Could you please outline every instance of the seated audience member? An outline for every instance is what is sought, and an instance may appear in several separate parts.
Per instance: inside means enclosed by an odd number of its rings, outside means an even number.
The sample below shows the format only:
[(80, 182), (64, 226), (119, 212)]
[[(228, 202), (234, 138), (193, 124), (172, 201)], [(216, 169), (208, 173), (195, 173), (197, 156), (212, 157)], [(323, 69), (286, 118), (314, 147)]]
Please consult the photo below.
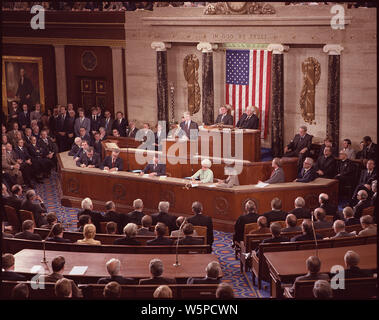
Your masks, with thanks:
[[(133, 202), (133, 207), (134, 211), (128, 213), (125, 218), (126, 218), (127, 222), (135, 223), (137, 225), (141, 225), (142, 218), (144, 217), (143, 210), (143, 201), (140, 199), (135, 199)], [(126, 224), (125, 221), (124, 224)]]
[(268, 223), (271, 223), (273, 221), (283, 221), (286, 219), (287, 213), (281, 210), (282, 208), (282, 201), (278, 198), (274, 198), (271, 202), (271, 206), (272, 210), (263, 214), (267, 219), (268, 221)]
[(376, 205), (377, 197), (377, 180), (374, 180), (371, 185), (371, 187), (373, 194), (371, 198), (371, 206), (375, 206)]
[(349, 208), (348, 206), (343, 209), (343, 213), (345, 224), (345, 226), (358, 225), (360, 224), (360, 220), (358, 218), (354, 217), (354, 211), (350, 206)]
[(217, 186), (220, 187), (230, 188), (234, 186), (238, 186), (240, 185), (239, 182), (237, 170), (234, 168), (232, 164), (226, 164), (224, 169), (224, 173), (227, 177), (227, 178), (223, 180), (217, 179)]
[[(354, 180), (355, 171), (354, 166), (351, 160), (349, 160), (347, 155), (345, 151), (341, 150), (339, 154), (339, 159), (341, 160), (337, 163), (337, 167), (336, 176), (333, 178), (339, 180), (339, 186), (348, 185), (352, 185), (352, 184)], [(341, 193), (342, 188), (339, 188)]]
[(301, 227), (299, 226), (297, 226), (297, 219), (295, 215), (293, 214), (288, 214), (286, 217), (286, 228), (284, 228), (280, 231), (283, 233), (288, 232), (296, 232), (301, 231)]
[(14, 271), (15, 267), (15, 259), (13, 254), (9, 253), (6, 253), (2, 255), (2, 263), (1, 263), (3, 271), (1, 273), (1, 278), (2, 280), (13, 281), (22, 281), (26, 280), (25, 276), (19, 274)]
[(105, 286), (103, 291), (103, 295), (105, 299), (119, 299), (121, 296), (121, 288), (120, 284), (114, 281), (111, 281)]
[(354, 237), (356, 236), (356, 232), (355, 231), (350, 233), (346, 232), (345, 228), (345, 224), (344, 221), (340, 220), (336, 220), (333, 224), (333, 228), (335, 233), (335, 236), (334, 236), (329, 239), (341, 238), (350, 237)]
[(316, 230), (319, 229), (323, 229), (332, 228), (333, 224), (331, 221), (326, 221), (325, 219), (326, 213), (325, 215), (325, 210), (321, 208), (316, 208), (314, 212), (314, 216), (316, 219), (316, 221), (314, 223), (314, 227)]
[(120, 134), (118, 130), (117, 129), (113, 129), (112, 132), (112, 136), (116, 137), (120, 137)]
[(159, 163), (159, 156), (157, 155), (154, 156), (153, 164), (147, 164), (144, 169), (140, 172), (140, 175), (147, 174), (149, 174), (149, 176), (161, 176), (166, 175), (166, 165), (161, 163)]
[[(56, 256), (52, 261), (52, 273), (48, 275), (42, 275), (39, 277), (39, 281), (42, 282), (56, 282), (60, 280), (65, 279), (63, 275), (65, 268), (65, 258), (62, 256)], [(72, 290), (72, 296), (75, 298), (83, 297), (82, 291), (77, 286), (73, 280), (67, 279), (66, 279), (70, 285), (69, 288), (71, 292)]]
[(239, 242), (244, 240), (244, 229), (246, 224), (253, 223), (257, 222), (259, 215), (257, 211), (256, 203), (252, 200), (250, 200), (246, 202), (245, 207), (246, 214), (239, 216), (235, 224), (234, 229), (235, 230), (233, 240)]
[(44, 152), (42, 148), (37, 143), (37, 138), (33, 136), (32, 135), (30, 144), (27, 147), (29, 154), (30, 154), (32, 163), (36, 169), (38, 174), (40, 175), (41, 179), (48, 178), (52, 169), (54, 166), (54, 162), (50, 159), (44, 157)]
[(254, 229), (249, 232), (249, 234), (265, 234), (270, 233), (270, 228), (268, 227), (267, 218), (263, 216), (260, 216), (257, 221), (258, 229)]
[(233, 116), (227, 112), (229, 111), (227, 110), (231, 110), (232, 107), (229, 105), (222, 105), (219, 110), (219, 114), (216, 119), (215, 122), (215, 124), (221, 123), (224, 125), (229, 125), (233, 126)]
[(345, 274), (345, 279), (356, 278), (372, 277), (373, 275), (371, 271), (369, 271), (363, 270), (358, 267), (360, 261), (360, 257), (359, 254), (354, 251), (350, 250), (349, 250), (345, 253), (344, 257), (345, 267), (346, 265)]
[(377, 157), (377, 144), (373, 143), (371, 138), (370, 136), (366, 136), (364, 137), (363, 138), (364, 144), (363, 155), (363, 159), (372, 160), (374, 160), (376, 163)]
[(96, 229), (95, 225), (91, 224), (87, 224), (86, 226), (85, 224), (83, 231), (84, 239), (80, 240), (77, 241), (78, 244), (95, 245), (101, 245), (101, 242), (97, 240), (94, 239), (96, 235)]
[(104, 219), (105, 221), (112, 222), (116, 223), (116, 232), (120, 234), (122, 233), (124, 225), (124, 215), (117, 212), (116, 211), (116, 206), (114, 202), (113, 201), (109, 201), (105, 203), (106, 214), (105, 212)]
[(224, 282), (219, 284), (217, 289), (216, 292), (216, 298), (222, 300), (229, 300), (234, 299), (234, 292), (232, 286), (229, 284)]
[(72, 145), (71, 149), (68, 153), (69, 156), (74, 156), (78, 153), (80, 148), (81, 148), (82, 142), (82, 141), (80, 137), (76, 137), (74, 140), (74, 144)]
[(153, 296), (156, 299), (169, 299), (173, 298), (173, 294), (172, 291), (169, 286), (165, 285), (161, 285), (154, 291)]
[(176, 220), (175, 216), (169, 214), (169, 207), (170, 205), (168, 201), (163, 201), (159, 202), (158, 207), (159, 212), (151, 215), (151, 216), (153, 220), (153, 224), (158, 224), (156, 223), (161, 222), (163, 223), (169, 228), (169, 232), (170, 232), (176, 229)]
[(259, 119), (257, 115), (257, 107), (253, 106), (248, 106), (246, 109), (245, 113), (242, 114), (236, 125), (237, 128), (244, 129), (258, 129), (259, 125)]
[(348, 159), (353, 160), (351, 159), (356, 159), (356, 153), (354, 149), (352, 147), (352, 143), (350, 139), (344, 139), (343, 142), (343, 147), (341, 151), (344, 151)]
[(123, 169), (123, 162), (121, 158), (119, 158), (120, 151), (118, 150), (113, 150), (111, 156), (107, 156), (105, 157), (103, 162), (100, 166), (99, 168), (102, 170), (113, 172), (114, 171), (122, 171)]
[[(274, 158), (272, 161), (272, 166), (274, 169), (271, 174), (269, 179), (263, 182), (270, 184), (281, 183), (285, 182), (285, 177), (284, 172), (282, 168), (281, 159), (279, 158)], [(262, 181), (258, 181), (258, 183), (260, 182)]]
[(145, 279), (140, 279), (139, 282), (140, 285), (149, 284), (149, 285), (156, 284), (160, 285), (161, 284), (172, 284), (176, 283), (175, 279), (171, 278), (167, 278), (162, 276), (164, 270), (162, 261), (159, 259), (152, 259), (149, 264), (150, 274), (151, 272), (151, 278)]
[(321, 193), (319, 196), (319, 200), (320, 208), (324, 209), (326, 215), (331, 216), (333, 216), (333, 220), (335, 220), (339, 218), (338, 210), (337, 206), (334, 205), (329, 202), (329, 196), (325, 193)]
[(152, 240), (148, 240), (146, 243), (146, 245), (170, 245), (174, 244), (174, 240), (165, 237), (166, 232), (166, 228), (167, 228), (165, 224), (161, 222), (158, 222), (155, 227), (155, 232), (156, 238)]
[[(306, 157), (309, 157), (312, 141), (313, 136), (307, 133), (307, 127), (303, 125), (299, 129), (299, 133), (295, 135), (293, 139), (284, 149), (284, 157), (299, 157), (298, 163), (298, 167), (299, 171), (302, 167), (304, 161), (305, 164)], [(311, 164), (313, 166), (313, 159)], [(301, 181), (304, 182), (310, 182), (308, 181)]]
[(55, 223), (51, 230), (52, 236), (46, 239), (46, 241), (55, 242), (68, 243), (72, 242), (68, 239), (64, 239), (63, 236), (64, 229), (62, 224), (60, 223)]
[(81, 206), (83, 210), (79, 211), (77, 215), (78, 220), (79, 220), (81, 215), (89, 215), (91, 218), (92, 223), (96, 226), (96, 230), (101, 230), (100, 226), (100, 222), (105, 221), (103, 216), (101, 213), (93, 211), (93, 204), (91, 199), (87, 197), (88, 198), (83, 199), (81, 203)]
[(333, 294), (331, 286), (329, 281), (323, 280), (317, 280), (314, 284), (313, 290), (313, 294), (316, 299), (323, 300), (331, 299), (333, 296)]
[(94, 149), (94, 152), (99, 155), (100, 159), (101, 157), (102, 150), (101, 137), (100, 132), (95, 132), (93, 140), (92, 145)]
[[(47, 224), (46, 218), (45, 216), (47, 211), (43, 201), (41, 197), (35, 194), (37, 193), (32, 189), (31, 189), (27, 191), (25, 195), (27, 197), (23, 201), (21, 205), (20, 209), (26, 210), (32, 212), (37, 226), (39, 227), (42, 225)], [(40, 201), (38, 202), (40, 203), (35, 203), (36, 200)]]
[(140, 236), (154, 236), (154, 232), (149, 230), (152, 225), (152, 220), (151, 216), (147, 215), (144, 215), (141, 220), (142, 227), (139, 230), (138, 228), (137, 235)]
[(289, 210), (289, 214), (293, 214), (295, 215), (297, 219), (309, 219), (311, 218), (311, 214), (309, 210), (306, 208), (305, 207), (305, 202), (304, 198), (300, 197), (297, 197), (294, 202), (294, 204), (295, 208), (290, 211)]
[(317, 174), (315, 169), (313, 165), (313, 159), (308, 157), (306, 157), (303, 163), (303, 167), (299, 173), (295, 182), (299, 182), (306, 183), (310, 182), (316, 179), (317, 178)]
[(84, 214), (79, 217), (78, 224), (79, 225), (78, 232), (83, 232), (84, 226), (87, 224), (92, 224), (91, 217), (88, 215)]
[(191, 176), (192, 182), (195, 183), (195, 180), (199, 178), (199, 182), (198, 180), (197, 183), (213, 183), (213, 173), (211, 169), (210, 171), (210, 168), (212, 164), (210, 160), (209, 159), (205, 159), (201, 161), (201, 164), (202, 168), (198, 170), (195, 174)]
[(364, 209), (370, 207), (371, 205), (371, 203), (369, 199), (368, 198), (368, 193), (364, 190), (360, 190), (359, 192), (358, 190), (357, 198), (359, 201), (353, 208), (354, 212), (354, 216), (357, 218), (360, 218)]
[(216, 284), (220, 283), (221, 266), (220, 266), (219, 262), (215, 261), (211, 261), (207, 266), (205, 270), (206, 272), (206, 277), (202, 278), (188, 278), (187, 283), (188, 284)]
[(12, 207), (18, 212), (21, 207), (22, 202), (23, 200), (22, 199), (23, 189), (21, 185), (17, 184), (16, 184), (11, 187), (11, 196), (6, 199), (6, 204)]
[(58, 221), (58, 219), (55, 212), (49, 212), (48, 214), (47, 212), (46, 218), (47, 224), (41, 226), (40, 228), (49, 229), (51, 229)]
[(89, 147), (87, 152), (84, 153), (80, 156), (79, 160), (76, 161), (76, 165), (82, 168), (98, 168), (100, 165), (100, 155), (96, 153), (94, 153), (94, 149), (93, 147)]
[[(302, 223), (302, 234), (300, 235), (295, 236), (289, 241), (294, 242), (299, 241), (314, 240), (314, 235), (311, 221), (307, 219), (305, 219)], [(320, 235), (316, 233), (316, 239), (319, 240), (323, 239), (324, 238)]]
[(13, 154), (12, 150), (12, 146), (10, 143), (6, 143), (8, 144), (2, 146), (2, 171), (10, 177), (12, 182), (17, 184), (22, 185), (24, 184), (24, 180), (20, 169), (20, 165), (16, 160)]
[(135, 239), (137, 235), (137, 232), (138, 228), (136, 224), (132, 223), (128, 223), (123, 229), (125, 236), (126, 237), (117, 239), (114, 242), (115, 245), (141, 245), (141, 243)]
[(271, 238), (267, 238), (263, 240), (262, 239), (262, 243), (271, 243), (288, 242), (289, 240), (287, 237), (283, 236), (281, 236), (281, 224), (277, 222), (273, 222), (270, 226), (270, 229), (272, 236)]
[(85, 130), (87, 129), (83, 127), (79, 129), (79, 136), (77, 137), (80, 137), (82, 141), (87, 141), (89, 145), (91, 140), (91, 139), (89, 134), (87, 130)]
[(62, 298), (67, 299), (72, 298), (72, 287), (69, 279), (68, 279), (63, 278), (55, 282), (55, 296), (58, 298)]
[(307, 258), (306, 263), (306, 267), (308, 271), (307, 275), (297, 277), (294, 282), (293, 285), (290, 290), (293, 295), (295, 294), (295, 286), (296, 282), (304, 280), (323, 280), (327, 281), (329, 280), (329, 276), (328, 275), (324, 273), (320, 273), (321, 266), (321, 262), (319, 258), (315, 256), (311, 256)]
[(377, 226), (378, 225), (374, 224), (374, 220), (372, 216), (368, 215), (365, 215), (360, 218), (361, 227), (362, 225), (363, 230), (360, 231), (358, 235), (360, 236), (364, 236), (377, 235)]
[(77, 152), (74, 156), (74, 159), (75, 163), (81, 159), (82, 155), (87, 153), (90, 147), (90, 146), (87, 140), (82, 140), (81, 146)]
[(97, 283), (100, 284), (107, 284), (111, 282), (115, 282), (121, 285), (132, 284), (137, 284), (136, 280), (132, 278), (126, 278), (121, 276), (120, 273), (121, 263), (119, 259), (118, 259), (113, 258), (106, 262), (107, 273), (108, 272), (110, 276), (108, 277), (104, 277), (99, 279)]
[(332, 139), (328, 137), (327, 136), (324, 140), (324, 142), (321, 146), (319, 156), (317, 157), (322, 157), (322, 156), (324, 153), (325, 148), (328, 147), (331, 149), (331, 153), (333, 157), (338, 157), (338, 150), (337, 146), (333, 143)]
[(371, 185), (374, 180), (377, 180), (377, 172), (375, 162), (374, 160), (368, 160), (366, 165), (366, 169), (362, 170), (359, 181), (357, 187), (356, 187), (351, 200), (350, 201), (350, 206), (353, 207), (358, 202), (357, 199), (357, 195), (359, 190), (364, 190), (369, 194), (371, 194)]
[(202, 239), (198, 239), (193, 237), (194, 228), (192, 224), (190, 223), (186, 223), (183, 228), (183, 230), (184, 238), (182, 238), (178, 240), (177, 241), (179, 245), (200, 245), (204, 244), (204, 241)]
[(108, 223), (107, 221), (106, 228), (106, 233), (109, 234), (116, 234), (118, 230), (117, 229), (117, 224), (115, 222), (111, 221), (109, 221)]
[(207, 228), (207, 244), (211, 246), (212, 246), (214, 240), (213, 231), (213, 225), (212, 218), (204, 215), (202, 212), (203, 208), (202, 204), (197, 201), (192, 204), (192, 211), (194, 214), (193, 216), (187, 219), (187, 222), (191, 223), (195, 226), (206, 226)]
[[(14, 300), (24, 300), (28, 299), (30, 294), (29, 291), (29, 286), (25, 283), (18, 283), (12, 290), (11, 295), (11, 299)], [(5, 280), (7, 279), (2, 279)]]
[(104, 141), (106, 139), (107, 135), (107, 133), (104, 127), (100, 127), (99, 129), (100, 141)]
[(38, 234), (34, 234), (34, 222), (31, 220), (25, 220), (22, 224), (22, 232), (17, 233), (15, 236), (16, 239), (35, 240), (42, 240), (41, 236)]

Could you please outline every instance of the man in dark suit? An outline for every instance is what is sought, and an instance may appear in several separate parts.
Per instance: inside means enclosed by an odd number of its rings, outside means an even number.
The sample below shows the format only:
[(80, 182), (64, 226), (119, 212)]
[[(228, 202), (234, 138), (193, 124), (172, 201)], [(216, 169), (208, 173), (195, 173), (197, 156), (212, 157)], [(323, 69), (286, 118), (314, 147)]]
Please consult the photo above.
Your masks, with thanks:
[[(126, 216), (128, 222), (134, 223), (137, 225), (141, 225), (142, 221), (143, 216), (144, 218), (143, 207), (143, 201), (140, 199), (136, 199), (133, 201), (133, 205), (134, 211), (128, 213)], [(127, 223), (123, 224), (126, 225), (126, 224)]]
[(136, 238), (138, 228), (136, 224), (132, 223), (128, 223), (123, 229), (125, 236), (124, 238), (119, 238), (114, 241), (114, 244), (117, 245), (133, 245), (131, 246), (141, 245), (141, 242), (137, 241)]
[(80, 137), (75, 137), (74, 142), (72, 145), (71, 149), (68, 153), (69, 156), (75, 156), (79, 151), (81, 147), (82, 142)]
[[(274, 170), (272, 172), (269, 179), (263, 182), (270, 184), (281, 183), (285, 182), (285, 177), (284, 172), (281, 166), (281, 159), (279, 158), (274, 158), (272, 161), (272, 166)], [(260, 182), (259, 180), (258, 183)]]
[(284, 157), (299, 157), (298, 167), (299, 171), (301, 170), (304, 160), (304, 159), (310, 155), (310, 152), (312, 141), (313, 136), (308, 134), (307, 133), (307, 127), (305, 126), (300, 126), (298, 135), (297, 133), (292, 141), (285, 147), (284, 152)]
[(358, 218), (359, 219), (362, 215), (363, 210), (371, 206), (371, 202), (368, 198), (368, 193), (364, 190), (359, 190), (357, 196), (358, 202), (356, 206), (353, 207), (354, 213), (355, 218)]
[(108, 221), (112, 221), (116, 223), (118, 232), (120, 235), (123, 231), (124, 224), (123, 226), (124, 219), (124, 215), (117, 212), (116, 211), (116, 206), (114, 202), (113, 201), (109, 201), (105, 203), (105, 206), (106, 212), (104, 216), (104, 220), (110, 222)]
[(360, 260), (360, 258), (359, 254), (352, 250), (348, 250), (345, 254), (344, 258), (345, 266), (346, 266), (345, 273), (345, 279), (358, 278), (372, 277), (373, 275), (372, 271), (367, 270), (363, 270), (358, 267)]
[(223, 123), (221, 124), (228, 125), (233, 125), (233, 116), (229, 114), (228, 113), (228, 109), (227, 105), (225, 105), (220, 108), (220, 113), (217, 117), (215, 121), (216, 124)]
[(300, 197), (297, 197), (294, 202), (295, 208), (290, 211), (289, 210), (289, 214), (293, 214), (295, 215), (297, 219), (309, 219), (311, 218), (311, 214), (309, 210), (310, 209), (305, 208), (305, 202), (304, 198)]
[(2, 255), (2, 264), (1, 264), (4, 271), (1, 272), (1, 278), (2, 280), (11, 281), (23, 281), (27, 280), (25, 276), (22, 275), (15, 272), (14, 273), (15, 265), (15, 259), (12, 253), (6, 253)]
[(111, 116), (111, 112), (109, 110), (105, 110), (104, 114), (105, 116), (100, 122), (100, 126), (104, 128), (106, 132), (107, 137), (108, 136), (112, 135), (113, 124), (114, 120)]
[(43, 179), (49, 177), (51, 171), (54, 166), (54, 164), (53, 160), (43, 157), (43, 149), (37, 143), (37, 138), (33, 136), (32, 135), (30, 145), (27, 146), (28, 151), (31, 157), (32, 163), (36, 168), (37, 172), (41, 174)]
[[(31, 189), (26, 192), (26, 198), (22, 203), (20, 209), (31, 211), (33, 214), (35, 222), (38, 227), (47, 223), (46, 216), (45, 218), (46, 214), (47, 211), (42, 199), (39, 195), (36, 195), (36, 192), (32, 189)], [(32, 203), (37, 200), (41, 203)]]
[(304, 161), (303, 167), (300, 171), (298, 175), (297, 179), (295, 179), (295, 182), (300, 182), (307, 183), (312, 181), (316, 179), (317, 178), (317, 174), (315, 169), (313, 165), (313, 159), (309, 157), (306, 157)]
[(204, 278), (188, 278), (187, 280), (187, 284), (217, 284), (221, 282), (220, 276), (221, 272), (221, 268), (219, 262), (215, 261), (211, 261), (207, 266), (205, 270), (206, 270), (206, 277)]
[[(314, 237), (312, 224), (311, 220), (305, 219), (307, 220), (303, 220), (302, 225), (302, 230), (303, 234), (296, 236), (295, 236), (289, 240), (292, 242), (301, 241), (314, 240)], [(320, 235), (316, 233), (316, 239), (319, 240), (323, 239), (324, 238)]]
[(20, 127), (23, 131), (27, 128), (30, 128), (30, 113), (28, 110), (28, 106), (27, 104), (23, 104), (22, 106), (22, 110), (18, 115), (18, 122)]
[(126, 129), (126, 137), (133, 138), (135, 138), (138, 131), (137, 127), (136, 129), (135, 121), (134, 120), (130, 120), (132, 121), (129, 121), (129, 125)]
[(177, 240), (177, 243), (180, 245), (202, 245), (204, 244), (202, 239), (198, 239), (193, 237), (194, 228), (192, 224), (190, 223), (186, 223), (183, 228), (183, 230), (184, 238)]
[(281, 224), (277, 222), (274, 222), (270, 224), (270, 229), (272, 236), (271, 238), (267, 238), (263, 240), (262, 239), (262, 243), (273, 243), (288, 242), (289, 240), (287, 237), (283, 236), (281, 236)]
[(256, 203), (252, 200), (250, 200), (246, 202), (245, 207), (246, 214), (239, 216), (234, 226), (234, 230), (235, 230), (233, 238), (233, 241), (238, 241), (236, 242), (244, 241), (244, 229), (246, 224), (257, 222), (259, 215), (257, 212)]
[(92, 140), (90, 136), (84, 127), (81, 127), (79, 130), (79, 137), (81, 138), (82, 142), (85, 141), (89, 142), (88, 143), (88, 145), (89, 143), (90, 145)]
[(376, 163), (377, 158), (377, 154), (378, 152), (377, 148), (377, 144), (373, 143), (371, 137), (367, 136), (366, 135), (363, 139), (364, 143), (363, 155), (363, 159), (372, 160), (374, 160)]
[(42, 240), (41, 236), (38, 234), (34, 234), (34, 222), (31, 220), (25, 220), (22, 224), (22, 232), (17, 233), (14, 238), (16, 239), (33, 240)]
[(110, 282), (114, 281), (120, 284), (121, 285), (134, 284), (138, 284), (138, 280), (131, 278), (126, 278), (120, 275), (121, 262), (117, 259), (113, 258), (106, 263), (106, 267), (108, 272), (110, 276), (108, 277), (104, 277), (99, 279), (97, 283), (100, 284), (107, 284)]
[(122, 171), (123, 169), (123, 162), (121, 158), (119, 158), (119, 155), (120, 151), (118, 150), (114, 150), (113, 149), (112, 154), (113, 155), (105, 157), (104, 161), (103, 162), (99, 167), (101, 170), (111, 171), (109, 172), (118, 171)]
[(191, 140), (197, 140), (198, 134), (198, 124), (195, 122), (191, 120), (191, 116), (189, 112), (184, 112), (184, 121), (180, 123), (180, 127), (182, 131), (186, 134), (187, 138)]
[(348, 159), (348, 157), (347, 153), (343, 150), (342, 149), (339, 153), (339, 160), (337, 163), (337, 169), (336, 174), (334, 178), (339, 180), (339, 187), (340, 194), (342, 194), (342, 190), (341, 186), (348, 185), (352, 185), (354, 181), (355, 169), (354, 165), (350, 159)]
[(100, 164), (100, 155), (96, 153), (94, 153), (94, 149), (93, 147), (89, 147), (87, 152), (81, 154), (80, 158), (76, 161), (76, 165), (79, 167), (86, 168), (99, 168)]
[(37, 182), (41, 183), (42, 182), (39, 176), (36, 176), (40, 174), (37, 170), (36, 164), (33, 165), (30, 154), (29, 153), (26, 147), (24, 147), (24, 140), (20, 139), (17, 143), (17, 147), (14, 148), (13, 153), (14, 157), (16, 160), (20, 165), (20, 169), (22, 173), (24, 181), (27, 185), (32, 186), (32, 179), (34, 178)]
[(354, 212), (353, 208), (347, 206), (343, 209), (343, 213), (345, 224), (345, 226), (358, 225), (360, 224), (360, 219), (354, 217)]
[(352, 207), (356, 205), (357, 201), (357, 194), (359, 190), (364, 190), (369, 194), (367, 195), (371, 195), (372, 191), (371, 190), (371, 185), (374, 180), (377, 180), (377, 172), (374, 160), (368, 160), (366, 166), (367, 169), (362, 170), (360, 177), (359, 182), (354, 192), (351, 200), (350, 201), (350, 206)]
[(99, 130), (100, 124), (100, 120), (101, 120), (99, 116), (98, 117), (98, 112), (96, 107), (92, 107), (91, 110), (90, 128), (90, 133), (92, 136)]
[(190, 217), (187, 221), (195, 226), (206, 226), (207, 228), (207, 244), (211, 247), (213, 243), (214, 239), (213, 230), (213, 225), (212, 218), (204, 215), (202, 214), (203, 207), (201, 203), (196, 201), (192, 205), (192, 211), (194, 214), (194, 216)]
[(322, 155), (319, 156), (316, 163), (316, 173), (320, 176), (318, 177), (333, 179), (336, 173), (336, 161), (333, 155), (332, 156), (331, 148), (329, 147), (325, 147)]
[(20, 101), (20, 104), (27, 104), (30, 108), (32, 105), (32, 99), (33, 89), (34, 91), (33, 85), (30, 79), (25, 76), (25, 69), (21, 67), (20, 72), (20, 77), (16, 94), (16, 97), (19, 97)]
[(267, 219), (269, 225), (272, 221), (284, 221), (286, 218), (287, 214), (288, 213), (281, 210), (282, 208), (282, 201), (278, 198), (274, 198), (271, 202), (271, 206), (272, 210), (263, 214)]
[(172, 245), (174, 244), (174, 240), (164, 237), (166, 233), (166, 230), (167, 226), (163, 223), (162, 222), (158, 222), (155, 227), (155, 232), (156, 238), (152, 240), (148, 240), (146, 243), (146, 245)]
[(60, 114), (57, 120), (56, 126), (55, 131), (56, 129), (56, 136), (59, 152), (67, 151), (69, 148), (68, 139), (69, 125), (70, 120), (68, 119), (70, 118), (65, 106), (61, 106), (60, 110)]
[(166, 175), (166, 165), (161, 163), (159, 163), (159, 157), (160, 156), (156, 155), (154, 157), (154, 162), (152, 165), (151, 163), (146, 165), (144, 169), (142, 170), (140, 174), (142, 175), (144, 174), (148, 174), (151, 176), (159, 176)]
[(328, 221), (325, 220), (325, 218), (326, 214), (324, 209), (319, 207), (314, 210), (314, 215), (317, 220), (314, 223), (314, 227), (316, 230), (319, 229), (323, 229), (332, 228), (333, 224), (332, 222)]
[(293, 214), (288, 214), (286, 217), (286, 228), (282, 228), (281, 232), (283, 233), (290, 232), (297, 232), (301, 231), (301, 227), (299, 226), (297, 226), (297, 219), (295, 215)]
[(324, 193), (321, 193), (319, 196), (319, 200), (320, 208), (324, 209), (326, 215), (331, 216), (333, 216), (333, 221), (334, 221), (341, 218), (338, 211), (338, 207), (335, 205), (331, 203), (330, 203), (328, 194)]
[(147, 279), (140, 279), (139, 283), (140, 285), (147, 284), (151, 284), (149, 285), (155, 284), (159, 285), (164, 284), (174, 284), (176, 283), (175, 279), (171, 278), (167, 278), (162, 276), (163, 272), (163, 264), (161, 260), (159, 259), (152, 259), (150, 262), (149, 267), (152, 277)]
[(37, 140), (37, 144), (42, 150), (42, 157), (50, 160), (55, 164), (57, 163), (56, 152), (53, 141), (52, 141), (50, 137), (48, 137), (47, 132), (46, 130), (42, 130), (40, 139)]
[(244, 129), (258, 129), (259, 125), (259, 119), (255, 113), (254, 112), (254, 108), (253, 106), (249, 106), (246, 108), (246, 112), (242, 114), (236, 125), (237, 128)]
[(161, 222), (165, 224), (169, 229), (169, 233), (173, 232), (172, 231), (177, 229), (176, 222), (176, 217), (168, 213), (169, 211), (169, 202), (165, 201), (161, 201), (160, 203), (159, 201), (158, 208), (159, 212), (154, 214), (152, 214), (153, 224), (158, 224), (156, 223)]
[(79, 220), (81, 215), (87, 215), (91, 218), (92, 224), (94, 224), (98, 233), (101, 229), (100, 226), (100, 222), (104, 222), (105, 220), (103, 215), (99, 212), (93, 211), (93, 204), (91, 199), (90, 198), (86, 198), (82, 200), (81, 204), (82, 210), (77, 213), (77, 219)]
[(6, 198), (6, 204), (14, 208), (16, 211), (17, 212), (20, 210), (22, 202), (22, 196), (23, 190), (21, 185), (17, 184), (16, 184), (12, 186), (11, 191), (12, 193), (10, 197)]
[(101, 159), (102, 151), (101, 137), (99, 132), (95, 132), (95, 133), (92, 140), (92, 145), (94, 149), (94, 152), (99, 155), (100, 160)]
[(116, 113), (116, 119), (114, 120), (112, 129), (117, 129), (121, 137), (125, 137), (126, 135), (127, 120), (124, 118), (123, 117), (123, 113), (119, 111), (119, 112)]
[(154, 232), (149, 230), (152, 225), (152, 220), (151, 216), (147, 215), (144, 215), (141, 220), (142, 227), (138, 229), (137, 234), (139, 236), (154, 236)]
[(46, 239), (46, 241), (64, 243), (69, 243), (72, 242), (68, 239), (63, 238), (63, 234), (64, 230), (63, 225), (60, 223), (55, 223), (53, 226), (51, 231), (52, 235), (52, 236)]

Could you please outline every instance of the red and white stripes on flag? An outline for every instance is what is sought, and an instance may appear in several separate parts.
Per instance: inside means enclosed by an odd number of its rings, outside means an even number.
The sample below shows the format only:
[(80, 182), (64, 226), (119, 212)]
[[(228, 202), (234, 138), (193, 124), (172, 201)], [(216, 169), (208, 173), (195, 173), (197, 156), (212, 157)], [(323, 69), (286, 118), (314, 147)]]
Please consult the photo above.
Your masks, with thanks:
[(269, 125), (268, 125), (270, 106), (270, 87), (271, 59), (272, 55), (271, 51), (265, 50), (232, 50), (226, 50), (226, 104), (230, 104), (233, 108), (234, 112), (234, 120), (236, 124), (241, 116), (245, 111), (246, 107), (251, 106), (257, 106), (260, 111), (260, 123), (259, 127), (261, 131), (261, 138), (266, 138)]

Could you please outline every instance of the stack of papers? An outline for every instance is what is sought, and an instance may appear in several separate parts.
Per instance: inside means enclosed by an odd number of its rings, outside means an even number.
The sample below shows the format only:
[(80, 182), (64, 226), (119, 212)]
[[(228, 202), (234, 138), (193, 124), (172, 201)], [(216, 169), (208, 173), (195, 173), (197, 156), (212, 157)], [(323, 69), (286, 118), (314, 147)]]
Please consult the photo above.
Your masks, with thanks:
[(108, 142), (106, 143), (105, 143), (107, 148), (112, 149), (119, 149), (118, 145), (115, 143)]
[(261, 182), (257, 184), (256, 183), (256, 187), (263, 188), (269, 185), (268, 183)]
[(195, 184), (191, 183), (191, 187), (198, 187), (199, 185), (200, 184)]
[(132, 170), (131, 172), (135, 173), (139, 173), (143, 171), (141, 170)]
[(88, 266), (74, 266), (70, 272), (69, 275), (84, 275), (86, 271), (88, 268)]

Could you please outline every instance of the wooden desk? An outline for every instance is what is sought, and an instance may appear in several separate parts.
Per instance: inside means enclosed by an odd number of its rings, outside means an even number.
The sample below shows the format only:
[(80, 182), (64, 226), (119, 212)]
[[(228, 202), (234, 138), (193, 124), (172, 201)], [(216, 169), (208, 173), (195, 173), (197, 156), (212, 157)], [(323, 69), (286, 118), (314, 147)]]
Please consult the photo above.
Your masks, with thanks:
[[(150, 278), (149, 263), (152, 258), (159, 258), (163, 263), (164, 269), (163, 276), (179, 279), (186, 279), (190, 277), (205, 277), (205, 267), (212, 261), (218, 261), (218, 257), (213, 254), (199, 254), (179, 255), (179, 261), (181, 265), (178, 267), (174, 267), (175, 259), (175, 254), (140, 254), (122, 254), (82, 253), (55, 251), (46, 251), (46, 257), (48, 261), (48, 268), (40, 262), (43, 256), (43, 250), (25, 249), (15, 254), (15, 272), (30, 274), (31, 268), (35, 265), (40, 265), (44, 267), (46, 273), (52, 272), (51, 265), (53, 258), (60, 255), (64, 257), (66, 262), (65, 267), (64, 276), (68, 278), (74, 279), (79, 282), (87, 282), (91, 283), (101, 277), (107, 277), (109, 275), (106, 269), (106, 262), (113, 258), (119, 259), (121, 263), (121, 267), (120, 274), (125, 277), (140, 278)], [(74, 266), (89, 266), (84, 276), (70, 276), (69, 273)]]
[[(270, 252), (264, 254), (270, 271), (271, 283), (271, 296), (277, 298), (282, 298), (282, 292), (281, 283), (292, 283), (296, 277), (307, 274), (306, 264), (305, 262), (308, 257), (316, 255), (316, 251), (313, 249), (311, 250), (283, 251), (284, 252)], [(356, 252), (360, 255), (360, 260), (359, 267), (362, 269), (373, 270), (377, 269), (377, 244), (369, 244), (365, 245), (347, 247), (327, 248), (318, 250), (318, 256), (321, 261), (321, 273), (330, 273), (332, 266), (337, 265), (345, 266), (344, 261), (344, 255), (348, 250), (352, 250)]]

